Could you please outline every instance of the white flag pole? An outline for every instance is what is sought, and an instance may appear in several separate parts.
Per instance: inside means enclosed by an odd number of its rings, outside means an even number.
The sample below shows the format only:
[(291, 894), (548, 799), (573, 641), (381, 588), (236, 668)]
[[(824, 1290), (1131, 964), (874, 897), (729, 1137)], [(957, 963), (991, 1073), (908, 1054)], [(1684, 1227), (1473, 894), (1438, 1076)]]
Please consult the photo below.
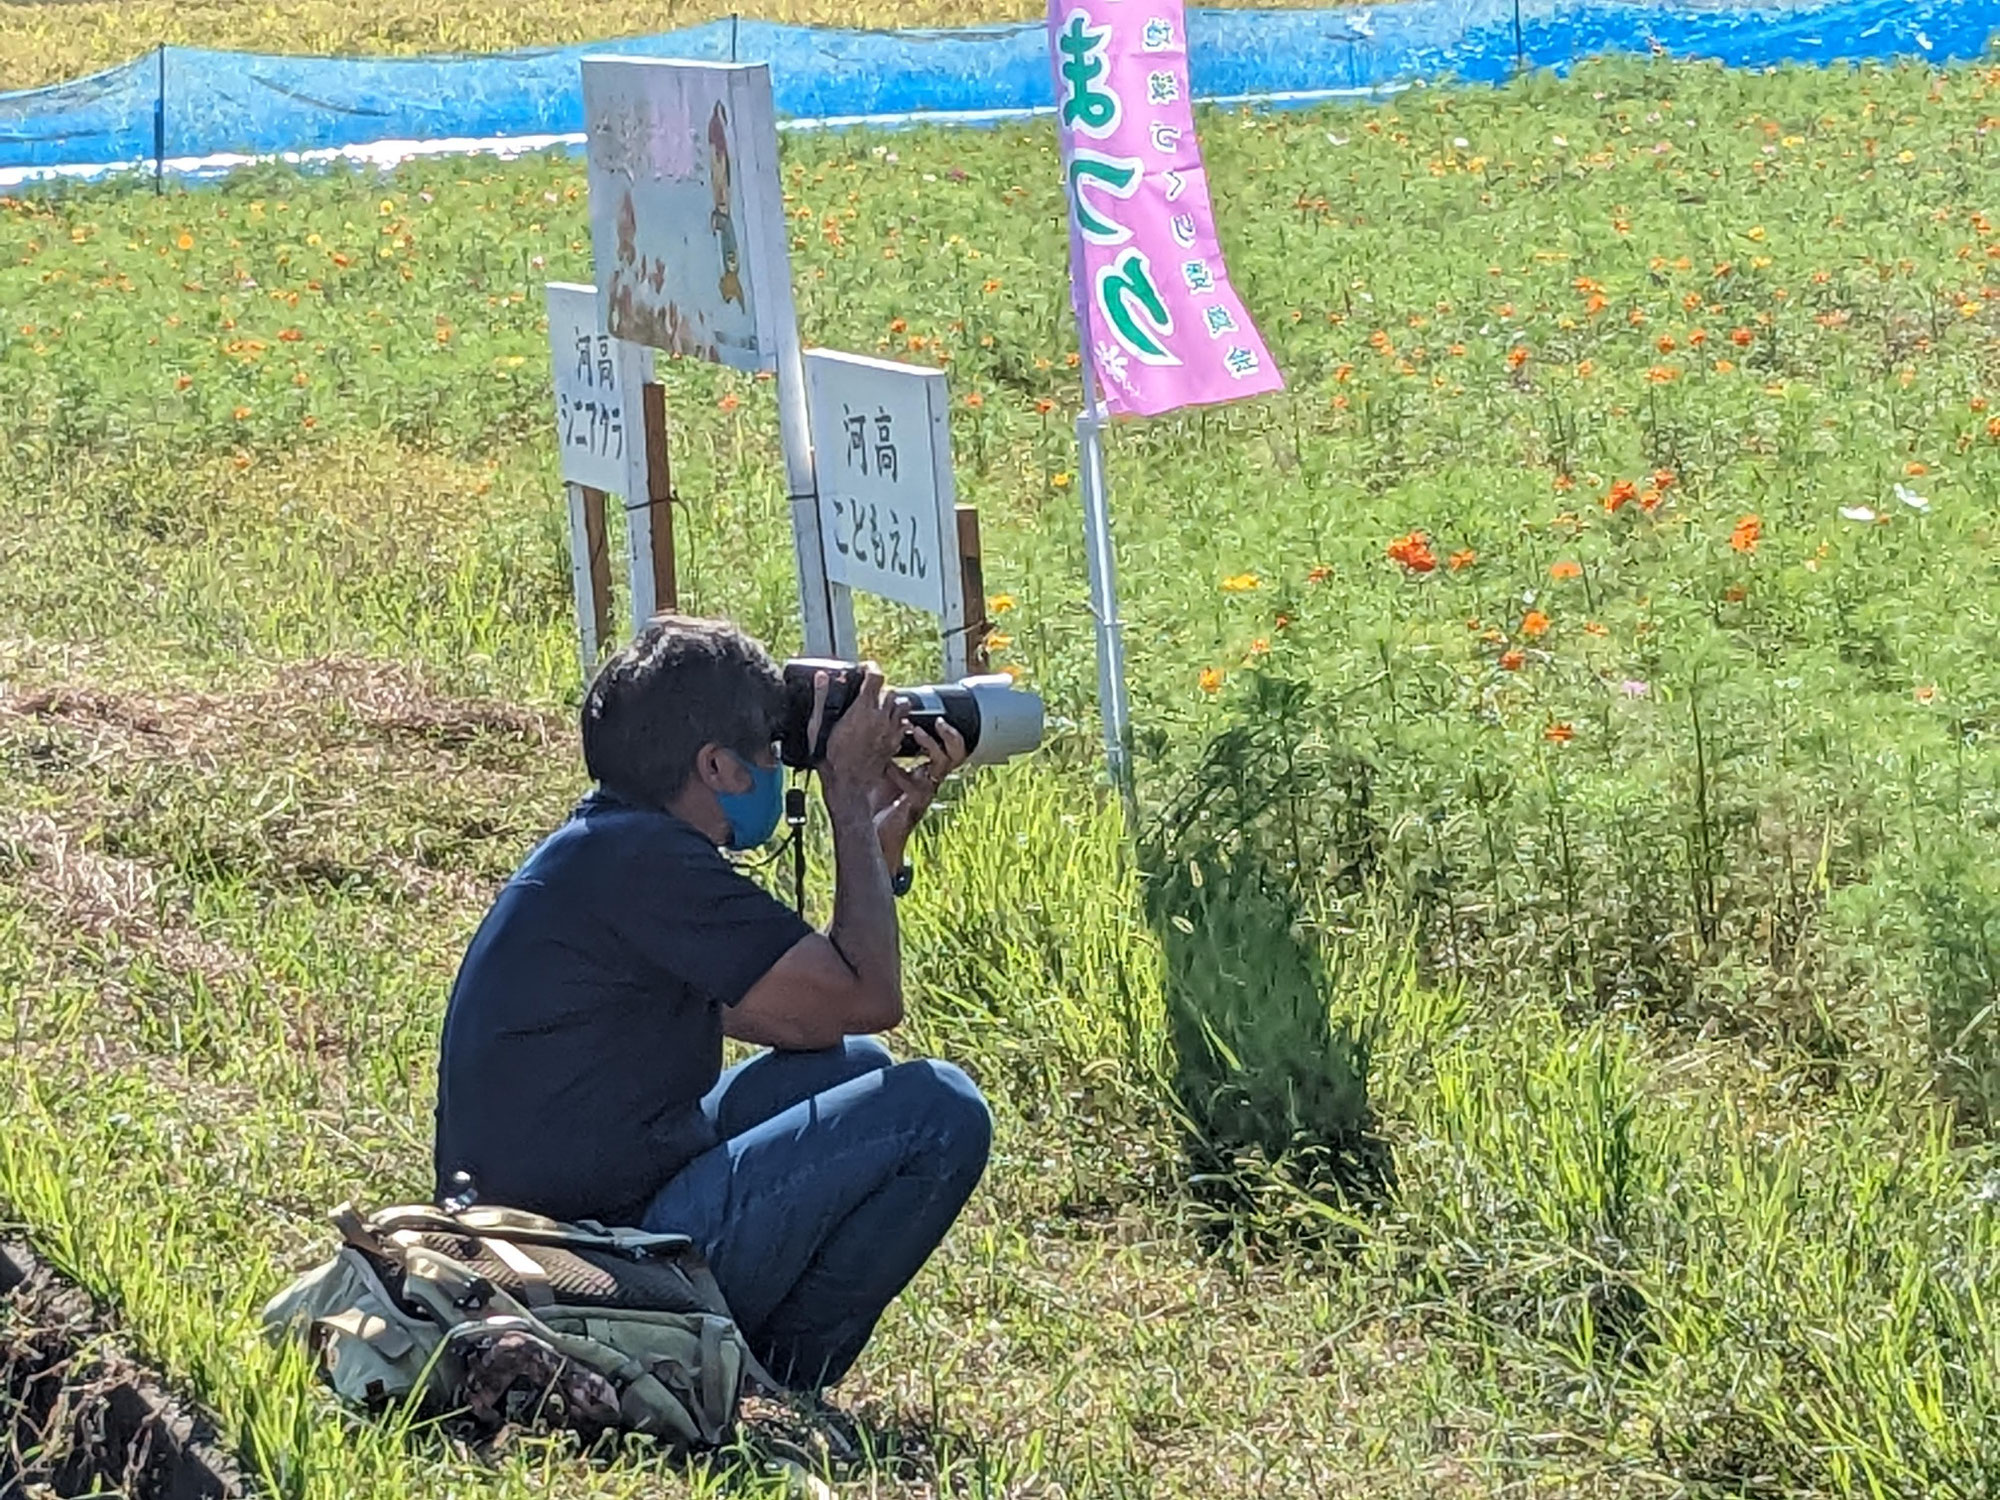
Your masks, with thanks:
[[(1110, 523), (1108, 479), (1105, 470), (1102, 439), (1105, 418), (1087, 360), (1083, 376), (1085, 406), (1076, 423), (1078, 443), (1091, 609), (1095, 624), (1100, 703), (1107, 768), (1129, 806), (1133, 795), (1130, 760), (1131, 729), (1125, 670), (1122, 621), (1118, 606), (1115, 553)], [(1087, 338), (1087, 328), (1078, 329)]]
[[(1100, 705), (1107, 768), (1130, 813), (1136, 809), (1130, 762), (1131, 730), (1121, 618), (1118, 605), (1115, 552), (1111, 531), (1108, 481), (1104, 461), (1102, 436), (1106, 418), (1094, 377), (1079, 230), (1074, 195), (1065, 184), (1066, 211), (1069, 221), (1072, 306), (1078, 333), (1084, 405), (1076, 423), (1091, 611), (1094, 618)], [(1067, 177), (1067, 151), (1059, 153)]]

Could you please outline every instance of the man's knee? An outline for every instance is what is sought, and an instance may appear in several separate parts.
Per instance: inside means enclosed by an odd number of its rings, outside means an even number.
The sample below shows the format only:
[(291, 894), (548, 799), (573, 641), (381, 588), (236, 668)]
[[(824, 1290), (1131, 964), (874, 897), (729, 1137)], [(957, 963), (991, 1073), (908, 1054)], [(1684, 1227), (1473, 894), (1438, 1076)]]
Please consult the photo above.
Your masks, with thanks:
[(871, 1071), (887, 1069), (893, 1065), (893, 1058), (887, 1047), (873, 1036), (857, 1035), (844, 1038), (842, 1049), (852, 1077), (860, 1077)]
[(974, 1082), (958, 1066), (938, 1060), (922, 1059), (896, 1064), (885, 1077), (885, 1087), (896, 1097), (899, 1109), (915, 1120), (955, 1169), (978, 1176), (989, 1158), (992, 1138), (992, 1114)]

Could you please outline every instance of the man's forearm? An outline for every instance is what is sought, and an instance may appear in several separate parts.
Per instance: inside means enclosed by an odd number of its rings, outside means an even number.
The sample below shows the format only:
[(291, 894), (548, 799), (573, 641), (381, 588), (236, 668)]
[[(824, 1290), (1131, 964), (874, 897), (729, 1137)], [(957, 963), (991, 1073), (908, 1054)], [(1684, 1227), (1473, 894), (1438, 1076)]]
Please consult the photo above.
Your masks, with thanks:
[(844, 799), (831, 807), (835, 856), (834, 912), (826, 936), (859, 980), (901, 1009), (900, 941), (895, 897), (871, 810), (863, 803), (851, 805)]

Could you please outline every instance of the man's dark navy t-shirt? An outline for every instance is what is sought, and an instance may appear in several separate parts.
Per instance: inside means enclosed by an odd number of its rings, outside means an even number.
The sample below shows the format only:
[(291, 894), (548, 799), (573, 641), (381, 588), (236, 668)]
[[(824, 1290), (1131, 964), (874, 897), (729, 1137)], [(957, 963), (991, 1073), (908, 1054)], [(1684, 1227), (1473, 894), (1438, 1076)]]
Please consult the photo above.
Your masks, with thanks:
[(735, 868), (701, 833), (670, 814), (630, 805), (599, 791), (536, 849), (504, 888), (468, 948), (449, 1002), (441, 1048), (435, 1165), (442, 1193), (459, 1170), (470, 1174), (480, 1201), (567, 1217), (631, 1223), (659, 1188), (689, 1160), (717, 1143), (698, 1103), (719, 1077), (723, 1046), (722, 1008), (736, 1004), (810, 928)]

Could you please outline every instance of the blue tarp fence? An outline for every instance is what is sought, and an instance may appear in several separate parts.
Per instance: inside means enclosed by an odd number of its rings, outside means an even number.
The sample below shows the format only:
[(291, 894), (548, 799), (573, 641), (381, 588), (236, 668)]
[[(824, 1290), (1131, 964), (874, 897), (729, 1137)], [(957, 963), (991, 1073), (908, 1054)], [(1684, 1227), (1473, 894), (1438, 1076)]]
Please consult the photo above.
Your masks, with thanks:
[[(952, 30), (840, 31), (728, 19), (679, 31), (588, 45), (490, 55), (365, 58), (290, 57), (168, 47), (89, 78), (0, 96), (0, 168), (35, 168), (339, 148), (379, 141), (560, 135), (583, 130), (578, 62), (589, 53), (769, 62), (780, 114), (802, 120), (1048, 108), (1053, 91), (1041, 23)], [(1272, 11), (1204, 9), (1188, 13), (1191, 70), (1198, 95), (1229, 98), (1387, 88), (1420, 80), (1503, 81), (1522, 69), (1561, 69), (1604, 52), (1659, 52), (1747, 67), (1915, 58), (1938, 62), (1979, 58), (2000, 28), (2000, 0), (1841, 0), (1825, 4), (1630, 3), (1614, 0), (1407, 0), (1366, 10)]]

